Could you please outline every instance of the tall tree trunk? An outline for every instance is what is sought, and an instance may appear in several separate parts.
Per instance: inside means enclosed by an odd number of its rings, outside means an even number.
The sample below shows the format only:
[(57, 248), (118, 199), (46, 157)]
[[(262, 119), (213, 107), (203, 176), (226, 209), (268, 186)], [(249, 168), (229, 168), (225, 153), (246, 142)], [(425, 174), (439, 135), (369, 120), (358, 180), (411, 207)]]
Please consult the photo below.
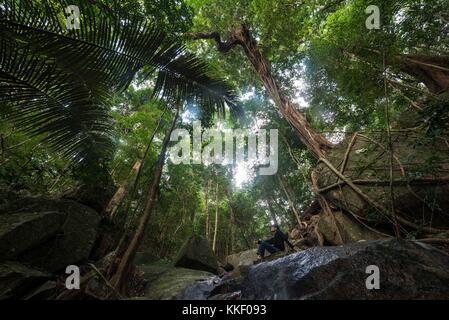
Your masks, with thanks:
[(153, 179), (148, 192), (144, 209), (137, 228), (128, 247), (120, 261), (120, 263), (115, 274), (111, 280), (112, 285), (119, 291), (123, 291), (124, 286), (123, 286), (132, 262), (136, 253), (142, 242), (155, 205), (157, 192), (158, 192), (160, 181), (164, 164), (166, 158), (166, 154), (171, 134), (175, 126), (179, 116), (179, 108), (177, 108), (174, 118), (170, 127), (167, 131), (164, 138), (159, 156), (155, 168)]
[(275, 212), (272, 205), (272, 201), (274, 204), (274, 200), (275, 201), (273, 197), (270, 197), (267, 201), (270, 213), (272, 220), (275, 225), (279, 225)]
[(245, 234), (244, 230), (243, 228), (239, 228), (240, 234), (244, 241), (245, 243), (247, 251), (248, 250), (253, 248), (252, 244), (250, 242)]
[[(130, 190), (132, 190), (132, 196), (134, 196), (135, 191), (140, 178), (143, 167), (155, 135), (159, 128), (162, 121), (164, 115), (167, 109), (167, 106), (161, 115), (155, 128), (152, 133), (148, 142), (141, 160), (137, 160), (134, 165), (130, 174), (129, 178), (121, 185), (119, 187), (114, 195), (111, 199), (104, 211), (105, 215), (112, 219), (121, 203)], [(126, 208), (126, 212), (128, 212), (128, 208)]]
[(166, 106), (163, 112), (160, 117), (156, 126), (152, 133), (152, 134), (145, 149), (144, 153), (141, 160), (141, 164), (137, 172), (136, 178), (133, 185), (132, 192), (132, 197), (134, 197), (135, 192), (143, 170), (147, 158), (150, 150), (151, 145), (157, 132), (158, 131), (161, 124), (164, 116), (168, 108), (168, 106)]
[(137, 177), (136, 173), (139, 171), (141, 165), (141, 161), (139, 160), (134, 164), (130, 173), (128, 177), (119, 187), (109, 202), (104, 211), (104, 214), (112, 220), (120, 205), (128, 192), (130, 188), (134, 183)]
[(261, 53), (255, 40), (248, 29), (245, 25), (241, 25), (233, 30), (226, 42), (222, 42), (219, 33), (215, 32), (211, 33), (202, 33), (200, 32), (191, 34), (192, 39), (212, 39), (216, 41), (218, 50), (223, 53), (227, 53), (237, 45), (239, 45), (243, 48), (246, 55), (250, 61), (268, 93), (278, 108), (280, 112), (289, 123), (295, 130), (301, 141), (316, 158), (324, 157), (326, 152), (332, 148), (332, 143), (328, 141), (325, 137), (315, 131), (311, 126), (303, 114), (298, 111), (298, 106), (290, 101), (283, 93), (271, 72), (271, 66), (269, 62)]
[(216, 248), (218, 229), (218, 208), (219, 204), (218, 199), (219, 201), (218, 190), (218, 180), (216, 183), (216, 203), (215, 218), (215, 222), (214, 233), (212, 249), (215, 254), (216, 252)]
[(298, 211), (295, 206), (290, 194), (289, 191), (282, 180), (282, 179), (278, 174), (277, 176), (278, 180), (286, 196), (290, 207), (294, 213), (294, 214), (299, 225), (301, 225), (301, 221), (299, 212)]
[(230, 210), (230, 252), (233, 253), (235, 249), (235, 217), (233, 208), (231, 202), (229, 206)]
[(230, 241), (229, 250), (231, 253), (234, 252), (235, 246), (235, 225), (236, 223), (234, 210), (229, 190), (226, 190), (226, 196), (228, 200), (229, 207), (230, 213), (229, 222), (229, 226), (230, 234), (229, 232)]
[(210, 222), (209, 203), (209, 196), (210, 184), (210, 180), (207, 180), (205, 190), (205, 201), (206, 219), (205, 229), (206, 233), (206, 238), (209, 242), (210, 238)]

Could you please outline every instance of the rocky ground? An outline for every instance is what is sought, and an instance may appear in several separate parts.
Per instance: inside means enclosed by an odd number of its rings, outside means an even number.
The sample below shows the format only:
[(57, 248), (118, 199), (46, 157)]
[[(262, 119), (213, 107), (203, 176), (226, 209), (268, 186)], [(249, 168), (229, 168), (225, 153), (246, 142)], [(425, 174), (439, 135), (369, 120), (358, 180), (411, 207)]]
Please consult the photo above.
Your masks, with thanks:
[[(176, 267), (172, 265), (158, 266), (142, 266), (149, 284), (142, 299), (198, 299), (202, 300), (229, 299), (405, 299), (449, 299), (449, 255), (433, 247), (417, 242), (392, 239), (366, 241), (348, 245), (328, 247), (316, 247), (299, 252), (285, 255), (284, 253), (278, 254), (259, 264), (253, 264), (254, 250), (247, 251), (229, 257), (229, 261), (235, 266), (231, 272), (222, 272), (218, 275), (198, 270)], [(369, 289), (366, 284), (372, 274), (369, 266), (375, 265), (379, 270), (379, 289)]]
[[(133, 299), (445, 299), (449, 299), (449, 255), (431, 246), (414, 241), (387, 239), (363, 241), (336, 246), (317, 246), (317, 221), (300, 232), (296, 242), (301, 252), (281, 252), (266, 258), (262, 263), (254, 264), (256, 257), (255, 249), (245, 251), (230, 255), (223, 263), (216, 259), (207, 241), (198, 237), (192, 237), (183, 245), (174, 261), (154, 261), (154, 256), (140, 251), (135, 260), (136, 268)], [(65, 266), (73, 264), (81, 265), (83, 275), (91, 276), (89, 298), (95, 298), (104, 281), (92, 265), (100, 255), (98, 249), (108, 252), (102, 243), (100, 215), (92, 209), (71, 200), (30, 197), (14, 198), (7, 195), (0, 196), (0, 299), (56, 299), (64, 290)], [(368, 289), (366, 283), (371, 274), (366, 272), (370, 265), (379, 269), (379, 289)], [(361, 233), (354, 229), (348, 229), (348, 237), (358, 237)], [(314, 240), (308, 240), (307, 234), (312, 234)], [(111, 298), (125, 298), (112, 295)], [(96, 263), (100, 270), (101, 264)]]
[[(245, 268), (243, 272), (235, 276), (231, 273), (219, 279), (215, 278), (196, 283), (186, 289), (180, 299), (344, 299), (449, 299), (449, 257), (446, 253), (427, 245), (416, 242), (392, 239), (383, 240), (367, 241), (343, 246), (325, 247), (317, 247)], [(379, 289), (367, 289), (366, 282), (371, 273), (367, 273), (367, 266), (377, 266), (379, 270)]]

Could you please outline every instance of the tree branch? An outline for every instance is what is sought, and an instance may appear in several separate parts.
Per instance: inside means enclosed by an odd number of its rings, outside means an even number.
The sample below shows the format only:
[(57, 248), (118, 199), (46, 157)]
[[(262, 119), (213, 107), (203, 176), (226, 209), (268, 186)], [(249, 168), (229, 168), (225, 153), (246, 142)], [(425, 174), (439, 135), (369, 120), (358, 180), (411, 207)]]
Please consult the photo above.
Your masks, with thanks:
[(196, 33), (191, 33), (187, 36), (193, 40), (207, 39), (211, 39), (215, 41), (217, 46), (217, 50), (222, 53), (226, 53), (233, 49), (236, 45), (242, 45), (241, 41), (235, 37), (232, 33), (226, 41), (222, 41), (219, 33), (217, 32), (212, 32), (208, 33), (204, 32), (194, 32)]

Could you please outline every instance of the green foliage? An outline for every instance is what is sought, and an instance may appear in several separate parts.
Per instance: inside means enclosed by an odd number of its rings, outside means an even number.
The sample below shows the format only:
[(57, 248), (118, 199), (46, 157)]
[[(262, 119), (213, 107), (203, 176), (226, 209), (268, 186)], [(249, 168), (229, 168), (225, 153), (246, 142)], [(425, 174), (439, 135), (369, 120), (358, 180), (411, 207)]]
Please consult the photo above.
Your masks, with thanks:
[(447, 93), (434, 97), (429, 101), (425, 109), (421, 113), (427, 126), (427, 132), (429, 136), (434, 137), (444, 136), (444, 133), (448, 131), (449, 127), (449, 94)]
[[(261, 86), (250, 63), (238, 48), (225, 55), (217, 52), (214, 44), (204, 41), (188, 41), (188, 50), (176, 39), (191, 31), (218, 31), (223, 39), (239, 23), (246, 23), (257, 40), (263, 54), (270, 60), (274, 73), (287, 96), (302, 101), (300, 109), (317, 130), (332, 138), (334, 131), (350, 132), (361, 130), (382, 131), (386, 127), (385, 110), (387, 95), (394, 126), (410, 127), (423, 126), (428, 134), (416, 140), (413, 149), (446, 137), (449, 105), (447, 95), (433, 96), (414, 78), (404, 73), (393, 58), (401, 54), (448, 55), (447, 1), (396, 0), (392, 1), (370, 0), (184, 0), (168, 0), (80, 1), (83, 30), (67, 32), (63, 11), (66, 1), (31, 1), (7, 0), (6, 4), (15, 10), (7, 12), (0, 6), (0, 147), (0, 184), (31, 193), (60, 194), (76, 188), (81, 180), (89, 185), (120, 185), (133, 180), (132, 168), (143, 156), (151, 136), (155, 133), (140, 178), (119, 206), (115, 222), (132, 230), (138, 222), (165, 132), (172, 121), (174, 104), (183, 107), (183, 121), (177, 125), (190, 131), (192, 120), (201, 119), (203, 128), (216, 125), (226, 128), (279, 129), (279, 165), (277, 175), (257, 176), (258, 163), (249, 167), (247, 179), (240, 186), (236, 183), (238, 166), (174, 165), (168, 160), (164, 167), (155, 211), (152, 216), (143, 250), (163, 259), (173, 257), (183, 242), (193, 234), (206, 236), (206, 197), (210, 218), (209, 227), (214, 229), (216, 209), (218, 213), (217, 254), (222, 258), (231, 253), (252, 248), (256, 239), (269, 237), (268, 227), (274, 215), (285, 231), (297, 224), (294, 208), (301, 214), (313, 200), (309, 178), (314, 161), (293, 130), (279, 114)], [(381, 30), (367, 30), (365, 7), (379, 5), (381, 13)], [(406, 173), (411, 177), (438, 170), (438, 157), (430, 154), (425, 164)], [(377, 220), (379, 212), (368, 208), (367, 219)], [(237, 104), (235, 86), (245, 98)], [(375, 170), (361, 157), (362, 169)], [(245, 121), (237, 122), (241, 109), (245, 110)], [(370, 157), (372, 145), (363, 150), (365, 157)], [(433, 195), (430, 190), (425, 202), (432, 203)], [(421, 113), (412, 104), (426, 107)], [(51, 144), (40, 143), (43, 136)], [(82, 162), (69, 162), (74, 156)], [(388, 81), (385, 93), (385, 68)], [(53, 151), (64, 151), (65, 157)]]
[(146, 0), (142, 1), (138, 0), (101, 0), (96, 3), (100, 3), (103, 9), (112, 12), (125, 12), (134, 16), (138, 16), (152, 21), (163, 28), (169, 33), (183, 33), (188, 31), (192, 27), (193, 12), (192, 8), (183, 1), (179, 0)]
[(137, 71), (143, 69), (143, 77), (149, 77), (157, 70), (156, 93), (180, 101), (193, 99), (207, 105), (211, 109), (215, 107), (222, 109), (226, 102), (234, 102), (235, 97), (224, 81), (210, 76), (207, 65), (186, 52), (177, 40), (168, 37), (164, 31), (153, 22), (124, 15), (113, 15), (85, 1), (79, 3), (81, 14), (80, 29), (66, 31), (63, 16), (64, 9), (69, 3), (63, 0), (50, 3), (33, 4), (28, 1), (9, 0), (0, 10), (2, 50), (0, 57), (0, 87), (2, 110), (15, 124), (34, 135), (45, 134), (45, 140), (57, 151), (61, 151), (71, 161), (80, 161), (88, 158), (108, 158), (113, 148), (112, 138), (113, 124), (108, 113), (111, 106), (111, 94), (122, 91), (131, 83)]
[[(441, 32), (447, 32), (444, 15), (445, 1), (436, 1), (431, 4), (413, 0), (381, 1), (353, 0), (328, 16), (323, 22), (316, 36), (311, 37), (306, 60), (306, 74), (308, 81), (308, 95), (312, 105), (311, 112), (315, 119), (324, 119), (324, 126), (332, 129), (336, 127), (345, 127), (348, 131), (378, 129), (386, 127), (383, 110), (385, 104), (384, 69), (387, 68), (387, 77), (395, 83), (389, 82), (387, 90), (390, 101), (390, 109), (393, 118), (411, 107), (410, 101), (417, 101), (421, 93), (419, 81), (404, 74), (398, 65), (391, 62), (397, 54), (440, 54), (448, 49), (448, 37), (440, 37)], [(368, 30), (365, 25), (365, 21), (368, 16), (364, 10), (370, 5), (376, 5), (380, 8), (381, 30)]]

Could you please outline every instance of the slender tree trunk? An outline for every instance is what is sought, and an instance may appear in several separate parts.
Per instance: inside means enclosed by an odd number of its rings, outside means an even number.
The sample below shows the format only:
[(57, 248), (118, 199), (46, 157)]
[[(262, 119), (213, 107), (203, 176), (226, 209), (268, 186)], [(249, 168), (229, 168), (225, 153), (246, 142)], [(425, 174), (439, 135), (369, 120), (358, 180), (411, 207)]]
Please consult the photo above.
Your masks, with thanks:
[(112, 261), (108, 267), (105, 275), (107, 278), (111, 278), (116, 272), (118, 266), (120, 262), (120, 257), (122, 257), (126, 249), (132, 234), (126, 227), (113, 254), (114, 256), (112, 260)]
[(178, 231), (180, 230), (184, 223), (184, 219), (181, 219), (181, 222), (175, 230), (171, 236), (174, 238)]
[[(134, 196), (135, 191), (140, 178), (142, 170), (149, 152), (151, 145), (155, 135), (159, 128), (167, 108), (163, 112), (159, 119), (157, 124), (148, 142), (141, 160), (136, 161), (133, 167), (129, 177), (122, 185), (120, 185), (116, 192), (106, 207), (104, 211), (105, 215), (112, 219), (121, 203), (130, 190), (132, 189), (132, 196)], [(126, 212), (128, 212), (128, 208), (126, 208)]]
[(274, 198), (272, 197), (270, 197), (267, 202), (268, 204), (269, 209), (271, 216), (272, 219), (274, 224), (277, 225), (279, 225), (277, 219), (275, 212), (272, 206), (272, 201), (274, 204)]
[(132, 262), (136, 253), (142, 242), (155, 205), (156, 199), (166, 155), (171, 133), (175, 126), (179, 116), (179, 108), (177, 108), (172, 124), (166, 133), (163, 141), (162, 146), (155, 168), (153, 179), (148, 192), (144, 209), (138, 226), (126, 251), (120, 261), (120, 263), (115, 274), (111, 280), (112, 285), (119, 291), (123, 291), (124, 286), (124, 282), (128, 274)]
[(206, 231), (206, 238), (209, 242), (210, 236), (210, 230), (209, 226), (210, 222), (209, 203), (209, 194), (210, 184), (210, 180), (207, 180), (205, 190), (205, 201), (206, 219), (206, 223), (205, 227)]
[(218, 182), (217, 180), (216, 187), (216, 201), (215, 224), (213, 242), (212, 249), (215, 254), (216, 252), (216, 248), (218, 229), (218, 208), (219, 204), (218, 189)]
[(128, 177), (119, 187), (109, 202), (104, 211), (104, 214), (112, 220), (118, 208), (136, 179), (137, 178), (136, 174), (139, 170), (141, 165), (141, 161), (139, 160), (134, 164), (130, 173)]
[(142, 172), (143, 169), (150, 150), (151, 145), (157, 132), (158, 131), (161, 124), (164, 116), (168, 108), (168, 106), (166, 106), (163, 112), (160, 117), (156, 126), (152, 133), (152, 134), (145, 149), (144, 153), (142, 157), (141, 164), (137, 172), (136, 178), (134, 181), (132, 191), (132, 197), (133, 197), (137, 188), (138, 183), (140, 179)]
[(243, 228), (239, 228), (240, 232), (241, 235), (246, 245), (246, 247), (248, 250), (252, 248), (252, 246), (250, 242), (246, 236), (244, 232)]
[(301, 225), (301, 221), (299, 212), (298, 211), (295, 206), (290, 194), (280, 176), (278, 174), (277, 176), (278, 180), (287, 198), (288, 202), (288, 203), (294, 214), (299, 225)]
[(167, 234), (168, 224), (166, 224), (161, 228), (159, 237), (158, 238), (158, 244), (160, 244), (159, 250), (158, 253), (158, 257), (162, 257), (163, 253), (163, 249), (165, 249), (165, 238)]
[(229, 205), (230, 211), (230, 251), (231, 253), (234, 252), (235, 246), (235, 220), (234, 211), (232, 205), (232, 204)]
[(261, 53), (255, 40), (248, 29), (245, 25), (241, 25), (233, 30), (226, 42), (222, 42), (220, 36), (217, 32), (209, 33), (194, 33), (190, 35), (194, 39), (212, 39), (216, 41), (218, 50), (223, 53), (227, 53), (237, 45), (239, 45), (243, 48), (246, 55), (250, 61), (268, 93), (278, 108), (280, 112), (289, 123), (295, 130), (301, 141), (312, 153), (317, 158), (324, 157), (326, 152), (332, 148), (332, 143), (328, 141), (325, 137), (315, 131), (311, 126), (303, 114), (298, 111), (298, 106), (291, 102), (283, 93), (271, 72), (271, 66), (269, 62)]
[(231, 253), (234, 252), (235, 246), (235, 217), (234, 210), (231, 199), (230, 193), (227, 189), (226, 191), (226, 195), (228, 200), (230, 213), (229, 222), (229, 226), (230, 234), (229, 232), (230, 242), (229, 247)]

